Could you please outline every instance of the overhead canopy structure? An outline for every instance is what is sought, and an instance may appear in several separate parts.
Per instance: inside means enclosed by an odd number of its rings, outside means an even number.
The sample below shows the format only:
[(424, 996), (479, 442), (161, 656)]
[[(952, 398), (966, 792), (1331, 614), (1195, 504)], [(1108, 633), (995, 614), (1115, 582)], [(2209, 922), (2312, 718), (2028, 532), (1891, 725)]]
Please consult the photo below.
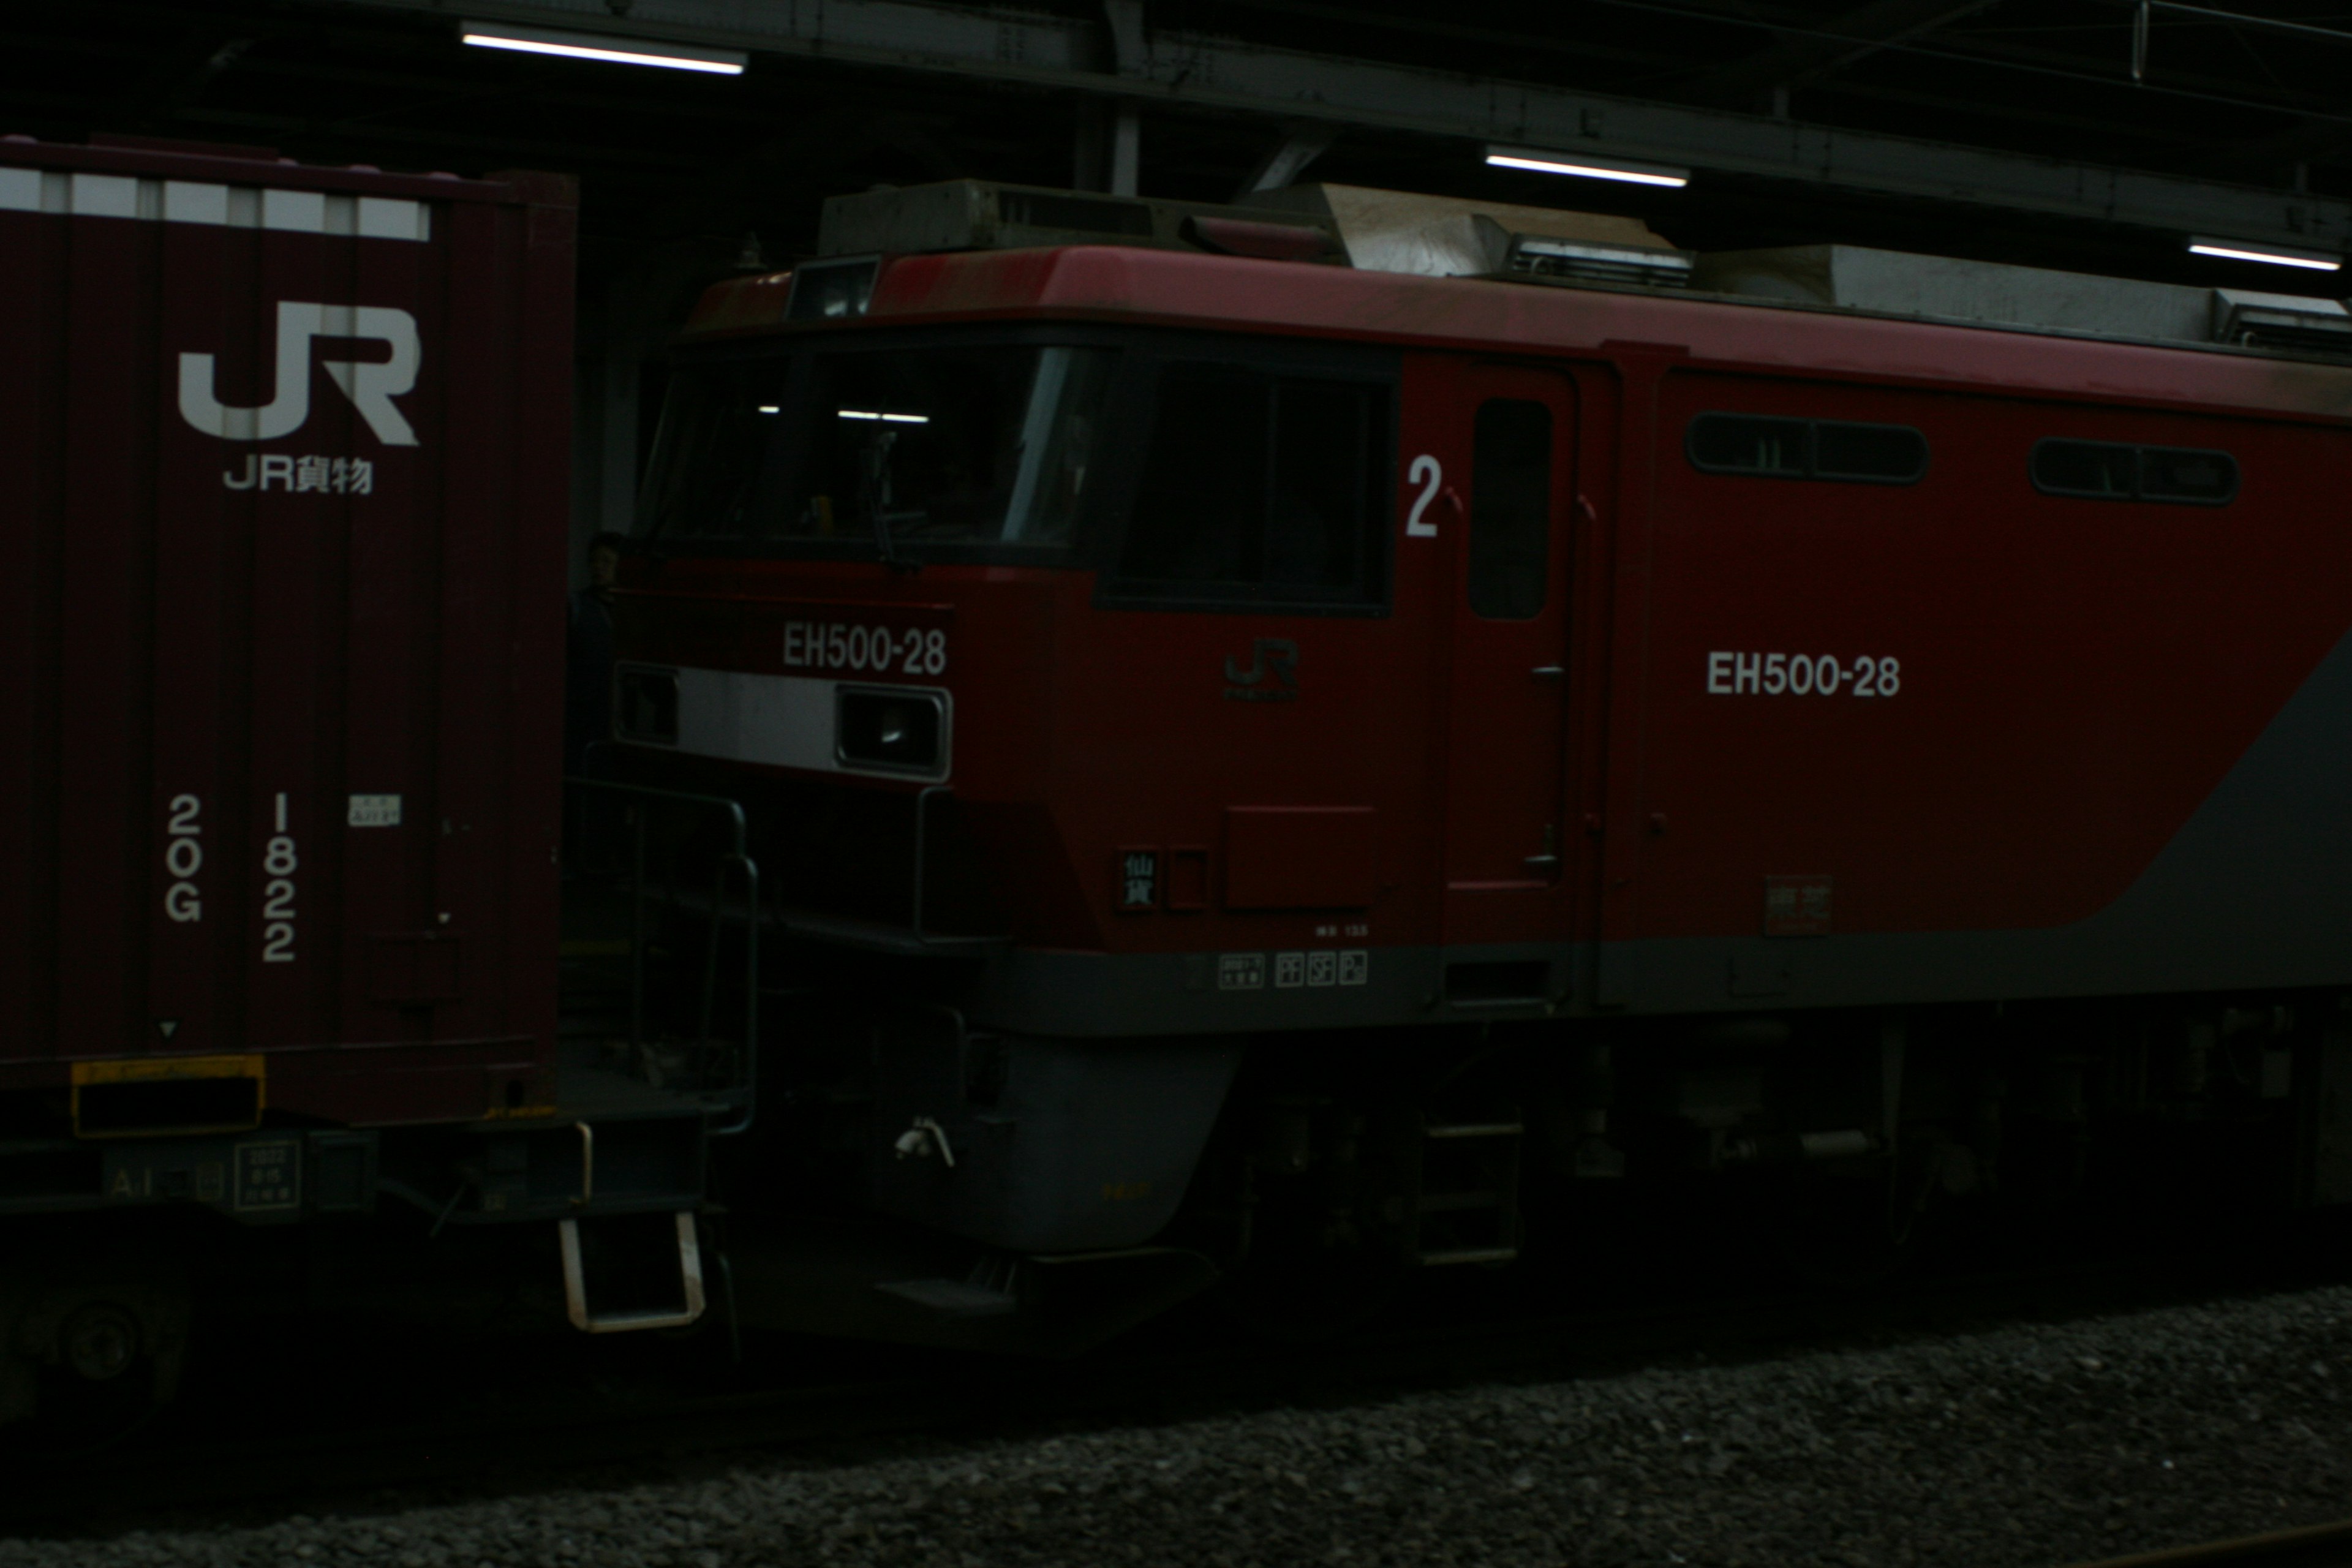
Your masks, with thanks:
[[(1358, 128), (1639, 160), (1828, 186), (2299, 246), (2352, 244), (2352, 201), (1862, 130), (1708, 106), (1709, 101), (1792, 89), (1876, 51), (1990, 8), (1991, 0), (1879, 0), (1827, 19), (1748, 58), (1702, 69), (1683, 87), (1701, 103), (1666, 102), (1286, 47), (1196, 32), (1149, 28), (1139, 0), (1111, 0), (1100, 19), (977, 8), (927, 0), (638, 0), (620, 17), (601, 0), (498, 0), (467, 5), (466, 13), (518, 23), (586, 28), (613, 37), (755, 51), (785, 58), (960, 77), (1108, 100), (1127, 110), (1252, 115), (1335, 129)], [(339, 0), (341, 4), (448, 14), (447, 0)]]
[(576, 482), (585, 525), (625, 522), (665, 338), (712, 278), (812, 253), (824, 199), (868, 188), (966, 178), (1221, 203), (1309, 181), (1615, 214), (1693, 253), (1828, 245), (1927, 253), (2201, 288), (2352, 295), (2341, 261), (2352, 242), (2352, 26), (2337, 0), (1565, 0), (1542, 7), (1496, 0), (1028, 0), (1017, 7), (940, 0), (85, 0), (15, 9), (0, 55), (0, 132), (77, 141), (96, 132), (265, 145), (300, 160), (478, 172), (531, 165), (583, 177), (583, 417)]

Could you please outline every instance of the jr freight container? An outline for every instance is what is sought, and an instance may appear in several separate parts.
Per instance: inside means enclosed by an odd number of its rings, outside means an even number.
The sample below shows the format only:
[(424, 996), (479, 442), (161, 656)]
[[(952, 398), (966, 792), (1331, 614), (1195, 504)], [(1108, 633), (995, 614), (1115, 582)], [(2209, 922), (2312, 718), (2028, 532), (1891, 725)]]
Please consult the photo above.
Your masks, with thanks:
[[(476, 179), (299, 165), (262, 151), (110, 141), (82, 146), (0, 138), (0, 1215), (81, 1214), (91, 1235), (113, 1208), (275, 1223), (371, 1208), (383, 1190), (464, 1221), (583, 1212), (586, 1131), (558, 1112), (556, 971), (574, 201), (567, 178), (530, 173)], [(106, 1367), (156, 1316), (114, 1261), (0, 1295), (0, 1420), (9, 1414), (7, 1352)], [(113, 1289), (115, 1331), (87, 1355), (63, 1323)], [(0, 1256), (26, 1258), (0, 1218)]]

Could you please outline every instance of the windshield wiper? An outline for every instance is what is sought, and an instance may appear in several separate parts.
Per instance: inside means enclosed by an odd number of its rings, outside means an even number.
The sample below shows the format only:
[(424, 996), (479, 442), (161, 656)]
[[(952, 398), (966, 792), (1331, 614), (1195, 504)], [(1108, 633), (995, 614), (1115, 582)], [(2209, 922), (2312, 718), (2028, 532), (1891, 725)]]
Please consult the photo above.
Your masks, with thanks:
[[(861, 476), (866, 492), (866, 521), (875, 532), (875, 548), (892, 572), (912, 572), (916, 563), (898, 554), (898, 545), (891, 535), (891, 471), (888, 450), (898, 441), (898, 432), (884, 427), (866, 437), (866, 468)], [(906, 512), (906, 517), (922, 517), (925, 512)]]
[(881, 563), (895, 571), (908, 569), (908, 564), (898, 555), (890, 527), (890, 506), (893, 488), (890, 452), (899, 432), (885, 426), (869, 431), (863, 472), (863, 498)]

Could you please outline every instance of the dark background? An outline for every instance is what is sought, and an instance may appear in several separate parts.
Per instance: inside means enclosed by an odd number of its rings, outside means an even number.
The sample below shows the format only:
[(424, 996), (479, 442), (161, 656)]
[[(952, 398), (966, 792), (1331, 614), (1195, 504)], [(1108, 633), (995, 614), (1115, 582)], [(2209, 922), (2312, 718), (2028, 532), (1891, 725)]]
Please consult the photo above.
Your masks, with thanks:
[[(11, 5), (0, 33), (0, 131), (71, 142), (102, 132), (266, 145), (301, 161), (478, 173), (525, 165), (576, 173), (583, 193), (580, 488), (583, 526), (624, 522), (663, 339), (703, 285), (744, 265), (782, 266), (811, 248), (824, 196), (961, 175), (1069, 185), (1083, 121), (1101, 111), (1070, 92), (807, 58), (757, 55), (739, 79), (515, 56), (460, 46), (457, 11), (430, 13), (330, 0), (170, 5), (82, 0)], [(2345, 43), (2158, 12), (2145, 86), (2129, 79), (2133, 5), (2121, 0), (1566, 0), (1550, 5), (1402, 0), (1146, 0), (1147, 28), (1211, 33), (1288, 48), (1787, 118), (1792, 121), (2340, 197), (2352, 192), (2352, 5), (2318, 0), (2229, 0), (2223, 8), (2346, 30)], [(2178, 233), (1706, 172), (1684, 191), (1664, 191), (1486, 170), (1470, 141), (1350, 129), (1302, 177), (1637, 214), (1679, 246), (1707, 249), (1834, 240), (2182, 281), (2342, 294), (2332, 277), (2189, 257)], [(1226, 200), (1281, 135), (1264, 116), (1145, 108), (1141, 128), (1140, 193)], [(1024, 9), (1097, 21), (1087, 0), (1051, 0)], [(626, 30), (628, 0), (609, 0), (616, 15), (581, 22)]]

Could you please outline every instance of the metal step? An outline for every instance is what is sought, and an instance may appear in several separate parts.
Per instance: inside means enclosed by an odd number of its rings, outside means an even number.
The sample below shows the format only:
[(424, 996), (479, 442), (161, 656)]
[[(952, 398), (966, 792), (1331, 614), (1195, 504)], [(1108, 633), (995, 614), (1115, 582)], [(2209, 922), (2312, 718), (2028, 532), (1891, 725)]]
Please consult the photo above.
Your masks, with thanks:
[[(559, 1240), (568, 1313), (574, 1327), (591, 1334), (675, 1328), (691, 1324), (700, 1317), (706, 1302), (695, 1214), (681, 1210), (675, 1215), (676, 1246), (682, 1299), (677, 1307), (596, 1312), (589, 1303), (578, 1218), (558, 1220)], [(582, 1124), (584, 1145), (593, 1149), (586, 1123)], [(590, 1179), (583, 1170), (583, 1197)]]
[(876, 1290), (903, 1299), (940, 1316), (956, 1319), (997, 1316), (1015, 1311), (1018, 1300), (1007, 1293), (971, 1282), (944, 1279), (920, 1279), (877, 1284)]
[(1420, 1265), (1431, 1267), (1508, 1262), (1515, 1260), (1520, 1254), (1516, 1247), (1481, 1247), (1422, 1252), (1416, 1256)]
[(1500, 1209), (1506, 1202), (1504, 1194), (1492, 1191), (1463, 1191), (1448, 1193), (1423, 1194), (1417, 1201), (1417, 1211), (1423, 1214), (1485, 1209)]
[(1519, 1223), (1516, 1193), (1524, 1124), (1505, 1106), (1494, 1120), (1448, 1121), (1424, 1125), (1414, 1160), (1412, 1216), (1406, 1237), (1406, 1255), (1423, 1266), (1505, 1263), (1518, 1257)]

